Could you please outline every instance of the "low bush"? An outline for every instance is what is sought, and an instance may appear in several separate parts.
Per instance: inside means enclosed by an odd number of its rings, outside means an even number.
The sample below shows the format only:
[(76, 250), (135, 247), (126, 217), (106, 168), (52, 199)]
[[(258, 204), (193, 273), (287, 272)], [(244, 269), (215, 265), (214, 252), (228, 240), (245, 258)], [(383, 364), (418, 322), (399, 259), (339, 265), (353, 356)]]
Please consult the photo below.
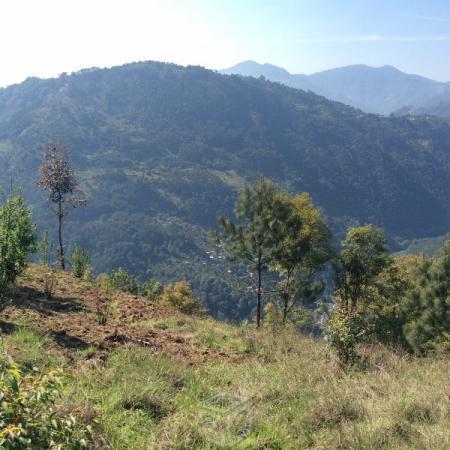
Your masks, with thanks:
[(119, 268), (114, 270), (113, 270), (109, 276), (109, 287), (114, 290), (119, 290), (124, 292), (128, 292), (132, 294), (137, 295), (139, 292), (140, 285), (138, 280), (127, 272), (124, 268)]
[(143, 283), (140, 289), (141, 295), (145, 297), (151, 302), (155, 302), (159, 300), (163, 292), (163, 286), (160, 282), (156, 281), (148, 281), (144, 283)]
[(35, 368), (31, 373), (24, 375), (18, 366), (7, 358), (1, 358), (0, 363), (0, 449), (27, 449), (31, 448), (40, 449), (79, 449), (88, 448), (92, 440), (91, 427), (82, 424), (72, 416), (64, 417), (60, 416), (55, 408), (55, 401), (59, 394), (61, 386), (61, 373), (57, 371), (52, 371), (46, 374), (41, 374)]
[(164, 287), (160, 302), (161, 304), (173, 307), (186, 314), (199, 315), (204, 315), (205, 311), (200, 302), (199, 299), (195, 298), (189, 285), (186, 281), (181, 281)]
[(73, 275), (78, 278), (83, 278), (88, 270), (90, 266), (90, 257), (88, 252), (77, 245), (70, 258), (71, 262), (72, 270)]
[(326, 330), (326, 337), (331, 347), (335, 350), (341, 364), (345, 366), (352, 365), (358, 361), (358, 355), (356, 350), (357, 344), (363, 341), (367, 335), (367, 330), (362, 317), (358, 312), (346, 312), (342, 311), (338, 308), (332, 312), (329, 318)]

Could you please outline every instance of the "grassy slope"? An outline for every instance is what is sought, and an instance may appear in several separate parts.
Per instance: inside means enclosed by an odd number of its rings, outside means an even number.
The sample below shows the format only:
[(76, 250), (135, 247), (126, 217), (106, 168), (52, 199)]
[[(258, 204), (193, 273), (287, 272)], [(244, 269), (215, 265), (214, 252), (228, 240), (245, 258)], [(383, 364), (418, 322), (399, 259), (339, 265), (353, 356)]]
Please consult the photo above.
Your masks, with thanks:
[[(450, 447), (449, 360), (442, 357), (417, 359), (376, 346), (365, 349), (365, 369), (347, 373), (340, 371), (324, 344), (286, 330), (266, 330), (258, 332), (248, 327), (235, 327), (208, 319), (193, 318), (146, 304), (143, 299), (117, 293), (118, 313), (102, 327), (95, 322), (95, 303), (105, 293), (88, 282), (76, 280), (66, 274), (57, 273), (56, 302), (45, 302), (42, 293), (43, 269), (34, 265), (22, 280), (14, 303), (0, 317), (10, 325), (3, 324), (5, 350), (26, 366), (52, 367), (61, 365), (66, 368), (67, 382), (60, 408), (71, 411), (86, 421), (99, 420), (97, 442), (99, 448), (131, 449), (170, 448), (235, 448), (250, 449), (265, 448), (364, 449), (391, 448), (444, 449)], [(135, 340), (127, 343), (110, 337), (118, 334)]]

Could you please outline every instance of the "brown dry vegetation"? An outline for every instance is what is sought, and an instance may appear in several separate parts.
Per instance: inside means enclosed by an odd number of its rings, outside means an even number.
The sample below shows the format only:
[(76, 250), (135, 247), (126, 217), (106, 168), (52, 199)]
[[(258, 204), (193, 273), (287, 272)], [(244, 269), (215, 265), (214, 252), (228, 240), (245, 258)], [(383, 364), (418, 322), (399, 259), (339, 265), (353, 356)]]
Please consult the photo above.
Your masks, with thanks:
[[(157, 326), (166, 319), (182, 323), (193, 319), (169, 307), (151, 304), (147, 299), (119, 291), (110, 293), (91, 282), (78, 279), (67, 273), (60, 271), (52, 271), (55, 277), (52, 299), (47, 299), (44, 293), (45, 278), (51, 269), (37, 265), (32, 265), (24, 276), (19, 280), (17, 292), (12, 303), (1, 315), (2, 321), (18, 323), (28, 326), (43, 334), (52, 338), (62, 351), (81, 349), (93, 346), (102, 349), (110, 349), (126, 343), (131, 343), (149, 348), (152, 353), (181, 358), (188, 364), (199, 363), (212, 358), (241, 359), (242, 355), (234, 353), (200, 348), (192, 338), (192, 334), (180, 327)], [(117, 304), (117, 313), (110, 315), (105, 324), (98, 324), (97, 315), (98, 303), (111, 302)]]

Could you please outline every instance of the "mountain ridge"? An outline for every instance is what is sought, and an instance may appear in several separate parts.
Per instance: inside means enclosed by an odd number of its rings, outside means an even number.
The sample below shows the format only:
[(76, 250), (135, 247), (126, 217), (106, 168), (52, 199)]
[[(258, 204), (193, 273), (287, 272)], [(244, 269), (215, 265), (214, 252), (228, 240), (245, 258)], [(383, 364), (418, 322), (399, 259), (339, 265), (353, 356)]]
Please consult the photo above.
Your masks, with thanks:
[[(237, 74), (256, 77), (263, 76), (270, 80), (280, 82), (293, 87), (314, 92), (327, 98), (361, 109), (366, 112), (387, 115), (398, 111), (411, 104), (415, 107), (429, 107), (450, 99), (450, 82), (440, 82), (418, 75), (403, 72), (391, 65), (386, 65), (379, 67), (373, 67), (362, 64), (358, 64), (329, 69), (308, 75), (302, 74), (291, 74), (283, 68), (271, 65), (271, 69), (267, 72), (267, 64), (260, 64), (253, 61), (246, 61), (218, 72), (225, 74)], [(272, 75), (275, 71), (274, 67), (284, 74), (277, 77)]]

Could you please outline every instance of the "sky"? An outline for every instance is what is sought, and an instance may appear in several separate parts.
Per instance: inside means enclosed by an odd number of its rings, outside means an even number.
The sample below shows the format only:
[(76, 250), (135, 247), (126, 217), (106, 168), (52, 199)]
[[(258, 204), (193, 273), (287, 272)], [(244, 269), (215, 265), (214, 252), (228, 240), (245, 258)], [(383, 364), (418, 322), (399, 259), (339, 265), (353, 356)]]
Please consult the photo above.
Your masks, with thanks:
[(352, 64), (365, 64), (373, 66), (393, 65), (403, 71), (417, 74), (441, 81), (450, 81), (450, 0), (0, 0), (0, 87), (23, 81), (28, 76), (51, 77), (89, 67), (107, 67), (135, 61), (154, 60), (178, 63), (184, 65), (200, 65), (213, 69), (226, 68), (244, 60), (250, 60), (278, 65), (293, 73), (309, 73)]

